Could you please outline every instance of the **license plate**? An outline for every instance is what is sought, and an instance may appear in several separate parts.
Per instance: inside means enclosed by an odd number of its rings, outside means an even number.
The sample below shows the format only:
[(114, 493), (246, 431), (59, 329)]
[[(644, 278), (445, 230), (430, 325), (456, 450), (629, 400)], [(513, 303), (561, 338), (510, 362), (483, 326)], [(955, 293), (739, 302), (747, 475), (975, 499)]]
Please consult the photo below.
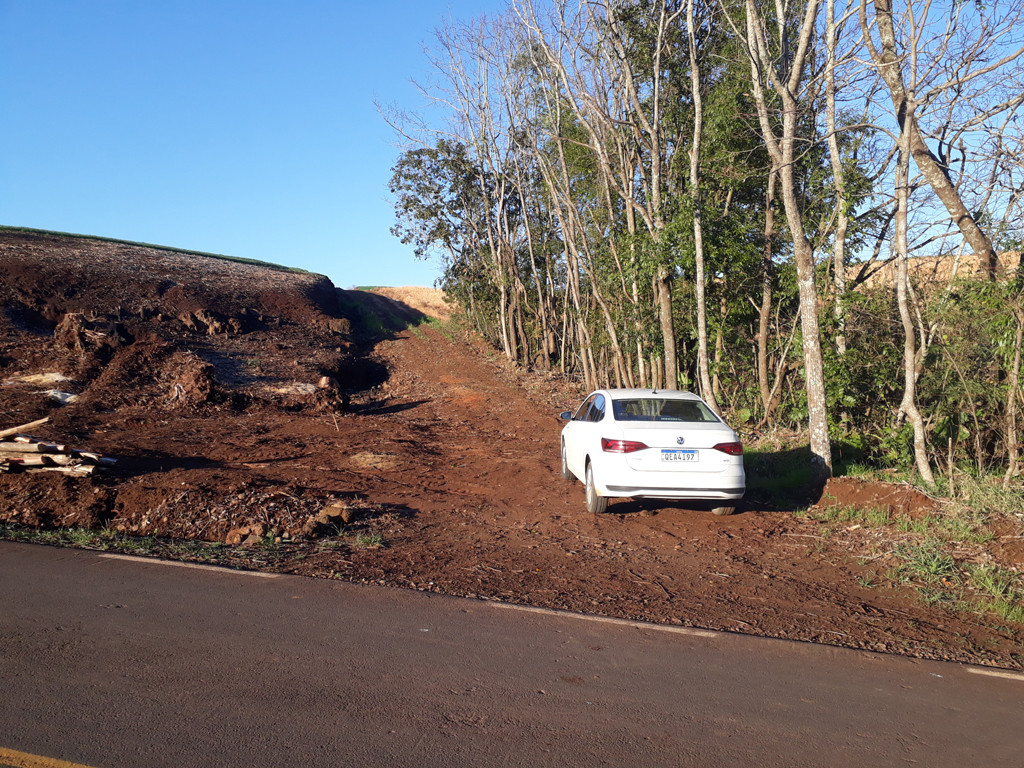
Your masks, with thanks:
[(662, 461), (673, 462), (693, 462), (698, 461), (698, 452), (693, 450), (662, 449)]

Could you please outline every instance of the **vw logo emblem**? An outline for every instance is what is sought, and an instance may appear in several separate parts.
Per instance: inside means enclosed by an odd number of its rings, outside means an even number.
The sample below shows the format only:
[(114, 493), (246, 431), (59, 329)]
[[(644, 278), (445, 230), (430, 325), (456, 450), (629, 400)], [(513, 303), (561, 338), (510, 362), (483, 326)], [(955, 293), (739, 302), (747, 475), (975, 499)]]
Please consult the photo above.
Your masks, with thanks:
[(677, 437), (676, 441), (678, 445), (683, 445), (685, 442), (685, 438), (681, 436)]

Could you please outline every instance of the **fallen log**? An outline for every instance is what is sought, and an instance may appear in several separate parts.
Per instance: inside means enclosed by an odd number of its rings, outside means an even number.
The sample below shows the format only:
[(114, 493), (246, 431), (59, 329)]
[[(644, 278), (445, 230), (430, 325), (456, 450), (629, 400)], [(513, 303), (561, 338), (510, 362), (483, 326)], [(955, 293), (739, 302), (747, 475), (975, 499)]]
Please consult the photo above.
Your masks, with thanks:
[(18, 441), (14, 442), (0, 442), (0, 453), (46, 453), (50, 454), (63, 453), (67, 452), (66, 446), (44, 442), (37, 442)]
[(30, 454), (22, 456), (16, 456), (8, 454), (0, 458), (0, 472), (9, 472), (13, 470), (18, 470), (27, 472), (47, 470), (62, 471), (66, 470), (70, 474), (91, 475), (97, 469), (104, 465), (93, 463), (86, 463), (81, 460), (68, 455), (58, 454)]
[(26, 469), (25, 473), (50, 472), (56, 472), (70, 475), (81, 476), (88, 476), (94, 474), (97, 468), (95, 465), (77, 465), (73, 466), (50, 466)]
[(21, 466), (42, 466), (46, 465), (46, 461), (43, 455), (25, 455), (21, 456), (7, 455), (3, 458), (6, 463), (16, 467)]
[(50, 417), (44, 417), (44, 418), (15, 427), (7, 429), (0, 430), (0, 439), (21, 433), (43, 425), (49, 422)]

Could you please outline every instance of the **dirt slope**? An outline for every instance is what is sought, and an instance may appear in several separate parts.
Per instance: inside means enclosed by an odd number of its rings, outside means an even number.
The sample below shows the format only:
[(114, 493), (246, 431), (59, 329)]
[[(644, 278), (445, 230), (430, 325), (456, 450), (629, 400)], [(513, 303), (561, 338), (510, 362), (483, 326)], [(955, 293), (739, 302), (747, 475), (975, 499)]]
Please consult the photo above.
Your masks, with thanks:
[[(561, 482), (557, 465), (558, 413), (578, 397), (552, 379), (515, 373), (470, 337), (416, 323), (417, 311), (398, 318), (392, 299), (336, 290), (322, 278), (99, 244), (0, 238), (0, 274), (5, 318), (0, 326), (0, 380), (59, 370), (82, 398), (60, 409), (34, 386), (0, 386), (0, 429), (50, 412), (54, 418), (37, 434), (121, 458), (116, 472), (88, 479), (28, 473), (0, 475), (0, 522), (43, 527), (86, 525), (121, 533), (246, 544), (219, 549), (224, 560), (314, 576), (330, 577), (921, 656), (1022, 666), (1020, 629), (927, 605), (910, 588), (887, 585), (868, 557), (870, 536), (852, 529), (826, 539), (819, 523), (756, 498), (748, 511), (727, 519), (676, 504), (616, 501), (598, 518), (585, 513), (581, 487)], [(842, 480), (826, 489), (836, 504), (867, 503), (916, 512), (932, 502), (910, 490)], [(376, 340), (359, 336), (359, 323), (375, 312), (384, 314)], [(163, 552), (191, 558), (199, 551), (177, 543)], [(321, 391), (314, 386), (323, 374), (340, 383)], [(74, 311), (86, 313), (81, 326), (66, 321)], [(160, 294), (154, 278), (176, 282)], [(350, 334), (343, 311), (358, 325)]]

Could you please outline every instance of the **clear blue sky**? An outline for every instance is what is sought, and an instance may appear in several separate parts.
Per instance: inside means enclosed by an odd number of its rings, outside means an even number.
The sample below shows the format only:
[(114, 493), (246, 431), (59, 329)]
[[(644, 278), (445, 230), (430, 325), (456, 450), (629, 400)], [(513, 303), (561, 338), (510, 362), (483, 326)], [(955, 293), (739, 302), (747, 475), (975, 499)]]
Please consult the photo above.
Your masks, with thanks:
[(409, 81), (428, 77), (422, 46), (447, 16), (463, 20), (504, 7), (504, 0), (426, 0), (404, 2), (304, 0), (0, 0), (0, 201), (0, 224), (91, 234), (271, 261), (326, 274), (338, 285), (430, 285), (439, 276), (439, 265), (418, 260), (388, 232), (394, 218), (386, 182), (399, 151), (392, 131), (374, 109), (374, 98), (412, 108), (422, 103)]

